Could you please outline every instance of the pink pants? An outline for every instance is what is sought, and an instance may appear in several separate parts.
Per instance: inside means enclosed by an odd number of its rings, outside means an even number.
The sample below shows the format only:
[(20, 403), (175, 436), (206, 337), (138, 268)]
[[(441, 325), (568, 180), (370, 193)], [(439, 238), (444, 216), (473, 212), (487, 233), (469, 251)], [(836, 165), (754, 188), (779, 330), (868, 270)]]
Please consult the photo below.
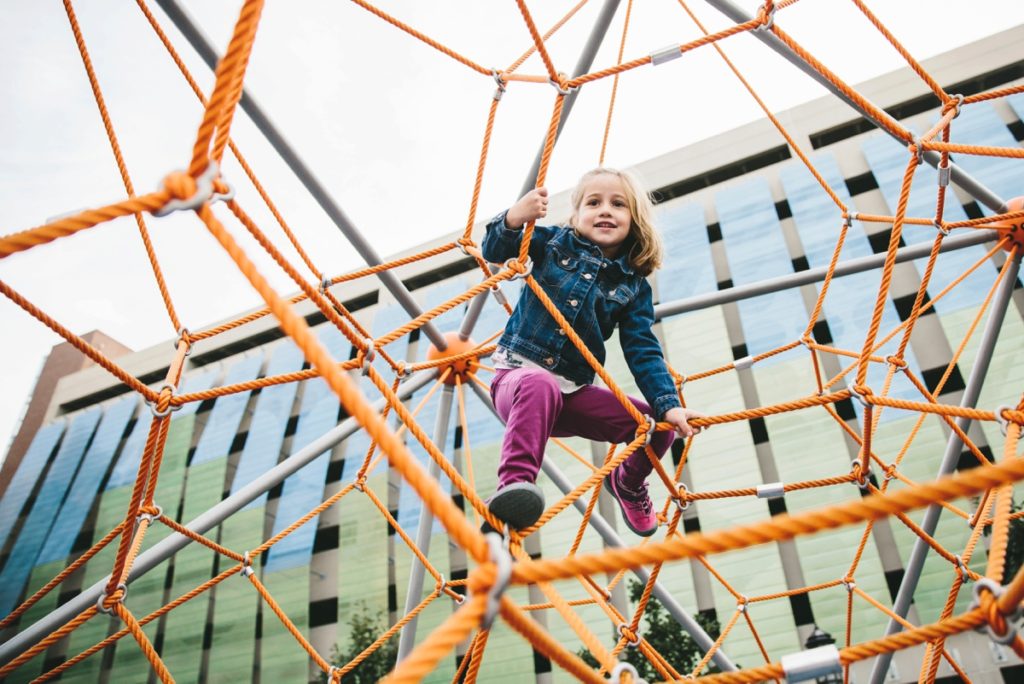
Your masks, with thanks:
[[(498, 471), (498, 489), (516, 482), (535, 482), (543, 457), (548, 438), (578, 436), (591, 440), (613, 443), (627, 443), (635, 438), (637, 424), (614, 395), (605, 388), (589, 385), (571, 394), (563, 394), (555, 378), (549, 372), (539, 369), (521, 368), (512, 370), (498, 370), (491, 384), (491, 395), (498, 413), (506, 423), (506, 428)], [(632, 453), (622, 464), (621, 483), (633, 490), (644, 482), (654, 468), (642, 447)], [(659, 458), (667, 451), (675, 436), (674, 432), (656, 432), (650, 444)], [(631, 401), (642, 414), (651, 415), (651, 408), (643, 401), (630, 397)]]

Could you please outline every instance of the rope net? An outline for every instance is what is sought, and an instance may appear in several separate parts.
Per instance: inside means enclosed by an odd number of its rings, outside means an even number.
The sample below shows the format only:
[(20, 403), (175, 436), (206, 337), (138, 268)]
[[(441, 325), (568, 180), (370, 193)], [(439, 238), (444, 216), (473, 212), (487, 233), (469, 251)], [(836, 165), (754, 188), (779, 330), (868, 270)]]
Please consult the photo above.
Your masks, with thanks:
[[(908, 215), (909, 188), (926, 154), (938, 154), (940, 170), (950, 168), (950, 154), (1022, 158), (1024, 150), (950, 143), (961, 109), (1024, 91), (1020, 86), (965, 97), (945, 92), (860, 0), (852, 2), (918, 73), (941, 106), (940, 117), (926, 134), (917, 136), (845, 83), (783, 30), (786, 2), (766, 1), (750, 20), (643, 58), (622, 60), (633, 4), (628, 2), (617, 65), (570, 78), (558, 70), (545, 46), (585, 1), (542, 35), (524, 1), (517, 3), (533, 45), (503, 72), (486, 68), (363, 0), (355, 4), (499, 86), (491, 100), (464, 232), (456, 241), (412, 256), (333, 277), (317, 267), (230, 138), (264, 3), (246, 0), (208, 98), (202, 93), (144, 0), (137, 4), (205, 108), (186, 171), (171, 173), (155, 193), (135, 193), (71, 1), (64, 5), (124, 182), (125, 199), (4, 236), (0, 242), (0, 259), (133, 215), (141, 233), (176, 341), (165, 379), (155, 390), (1, 281), (0, 291), (151, 404), (152, 418), (142, 458), (121, 523), (0, 622), (9, 629), (47, 594), (105, 549), (114, 551), (108, 582), (98, 600), (0, 667), (2, 679), (87, 623), (109, 615), (120, 625), (108, 637), (48, 668), (35, 682), (54, 679), (75, 665), (130, 636), (163, 683), (175, 676), (143, 628), (240, 574), (265, 604), (263, 632), (285, 631), (330, 682), (342, 681), (360, 662), (428, 611), (452, 611), (390, 672), (389, 682), (420, 681), (458, 648), (463, 657), (453, 680), (469, 682), (487, 674), (483, 664), (492, 623), (499, 619), (559, 668), (585, 682), (637, 680), (619, 661), (624, 649), (638, 647), (664, 681), (700, 677), (709, 681), (749, 682), (787, 677), (787, 664), (763, 645), (756, 604), (818, 592), (845, 591), (847, 631), (831, 666), (847, 671), (854, 662), (925, 644), (920, 679), (933, 681), (943, 659), (967, 681), (967, 674), (944, 644), (949, 636), (984, 627), (1024, 658), (1024, 644), (1013, 623), (1024, 595), (1024, 573), (1003, 577), (1014, 484), (1024, 477), (1019, 442), (1024, 416), (1024, 400), (988, 409), (942, 403), (937, 397), (977, 332), (1024, 250), (1024, 206), (1017, 198), (995, 216), (952, 223), (944, 218), (947, 185), (936, 186), (934, 215)], [(859, 452), (849, 471), (823, 478), (712, 491), (684, 486), (684, 470), (704, 436), (689, 440), (674, 467), (666, 467), (648, 450), (657, 475), (654, 494), (662, 524), (657, 536), (639, 545), (583, 552), (605, 476), (636, 449), (646, 450), (651, 430), (669, 429), (638, 414), (612, 375), (595, 360), (531, 274), (525, 259), (534, 225), (526, 226), (520, 256), (497, 268), (483, 260), (473, 231), (496, 113), (506, 90), (554, 85), (552, 112), (536, 182), (544, 185), (565, 100), (576, 89), (603, 78), (615, 80), (600, 155), (604, 158), (619, 79), (635, 69), (700, 48), (718, 50), (832, 203), (837, 234), (833, 255), (803, 335), (770, 351), (713, 368), (673, 371), (683, 404), (698, 385), (788, 352), (804, 354), (813, 371), (815, 387), (788, 387), (791, 399), (691, 421), (702, 428), (791, 413), (826, 412)], [(611, 448), (598, 466), (558, 439), (552, 442), (590, 473), (550, 506), (533, 528), (510, 534), (506, 548), (478, 532), (484, 520), (499, 528), (476, 489), (465, 394), (486, 388), (494, 337), (460, 345), (455, 337), (424, 362), (410, 363), (389, 353), (388, 345), (422, 331), (441, 315), (492, 291), (509, 313), (499, 286), (520, 279), (544, 302), (555, 321), (638, 422), (634, 441)], [(371, 440), (354, 480), (251, 549), (186, 526), (156, 500), (172, 410), (189, 403), (320, 377)], [(338, 667), (317, 650), (264, 583), (255, 565), (270, 549), (340, 501), (359, 497), (386, 522), (421, 564), (435, 587), (355, 659)], [(745, 31), (770, 33), (907, 148), (906, 167), (894, 216), (857, 215), (842, 201), (810, 159), (723, 53), (722, 40)], [(193, 213), (265, 302), (265, 308), (222, 325), (192, 332), (176, 308), (148, 233), (147, 222), (173, 211)], [(461, 250), (478, 262), (478, 284), (387, 333), (373, 338), (330, 289), (454, 251)], [(685, 560), (701, 564), (736, 602), (735, 610), (695, 666), (670, 662), (643, 637), (640, 627), (663, 567)], [(938, 620), (917, 626), (857, 584), (858, 571), (875, 523), (892, 518), (948, 565), (948, 601)], [(792, 541), (853, 524), (863, 530), (845, 573), (826, 582), (751, 597), (743, 594), (716, 567), (717, 555), (766, 543)], [(177, 391), (191, 346), (218, 336), (270, 315), (302, 351), (310, 369), (191, 393)], [(861, 349), (844, 349), (816, 340), (815, 333), (847, 233), (854, 221), (892, 224), (874, 307)], [(903, 358), (919, 320), (981, 263), (1002, 252), (1004, 264), (937, 385), (930, 389)], [(154, 525), (165, 527), (218, 556), (220, 571), (154, 610), (134, 611), (131, 596), (133, 565)], [(470, 560), (467, 578), (449, 581), (398, 522), (367, 476), (385, 459)], [(853, 486), (862, 489), (863, 497), (713, 531), (682, 533), (684, 514), (698, 501), (774, 496), (819, 489), (818, 503), (841, 499), (829, 491)], [(900, 326), (883, 330), (883, 310), (891, 293), (901, 233), (907, 225), (937, 227), (927, 266), (909, 314)], [(914, 481), (905, 474), (905, 460), (928, 417), (942, 422), (977, 460), (979, 467), (927, 481)], [(996, 234), (985, 258), (929, 300), (924, 295), (946, 236), (983, 229)], [(302, 261), (293, 265), (243, 207), (219, 171), (229, 148)], [(459, 465), (418, 425), (417, 411), (443, 386), (454, 387), (464, 441)], [(534, 557), (524, 549), (530, 538), (572, 506), (583, 512), (571, 545), (562, 556)], [(906, 514), (936, 504), (971, 525), (966, 547), (947, 549)], [(289, 299), (275, 291), (225, 225), (232, 221), (249, 233), (300, 290)], [(745, 628), (759, 644), (764, 664), (711, 673), (730, 634)], [(308, 301), (358, 350), (352, 359), (334, 359), (295, 307)], [(853, 643), (854, 604), (900, 623), (903, 631)], [(900, 444), (875, 443), (881, 414), (886, 408), (918, 413), (914, 427)], [(568, 624), (599, 664), (594, 669), (529, 616), (542, 611)], [(623, 614), (610, 597), (628, 570), (645, 569), (643, 592), (633, 614)], [(966, 430), (967, 421), (998, 423), (1006, 436), (1001, 450), (991, 459)], [(401, 385), (419, 374), (427, 374), (433, 390), (412, 410), (402, 401)], [(610, 645), (577, 610), (595, 606), (618, 630)], [(417, 462), (405, 440), (415, 440), (453, 487), (450, 494)], [(981, 573), (970, 566), (981, 536), (989, 535), (988, 561)], [(861, 406), (861, 422), (853, 427), (836, 407), (851, 398)], [(505, 588), (530, 585), (544, 602), (520, 603)], [(918, 391), (914, 400), (892, 396), (891, 387), (900, 374)], [(356, 383), (361, 372), (383, 399), (383, 409), (370, 403)], [(975, 586), (975, 600), (968, 609), (954, 610), (965, 584)], [(536, 52), (544, 72), (524, 75), (517, 70)], [(583, 589), (584, 599), (566, 599), (565, 581)], [(884, 370), (881, 386), (867, 384), (871, 369)], [(972, 513), (952, 503), (966, 497), (975, 504)], [(846, 365), (829, 377), (825, 360)], [(881, 356), (880, 349), (893, 340), (895, 352)], [(705, 30), (683, 1), (679, 8)]]

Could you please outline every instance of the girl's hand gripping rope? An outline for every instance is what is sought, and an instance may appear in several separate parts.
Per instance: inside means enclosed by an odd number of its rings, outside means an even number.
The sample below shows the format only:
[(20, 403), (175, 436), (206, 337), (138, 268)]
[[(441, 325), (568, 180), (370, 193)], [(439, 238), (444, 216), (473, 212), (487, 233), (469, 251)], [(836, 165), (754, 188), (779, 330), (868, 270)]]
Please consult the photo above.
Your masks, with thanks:
[(689, 438), (700, 432), (702, 428), (689, 425), (689, 419), (708, 417), (704, 414), (693, 410), (680, 407), (674, 407), (666, 412), (663, 417), (663, 422), (667, 422), (671, 424), (676, 432), (681, 436), (685, 438)]
[(547, 216), (548, 192), (547, 188), (541, 186), (530, 191), (516, 202), (507, 212), (505, 221), (508, 228), (515, 230), (522, 228), (526, 224)]

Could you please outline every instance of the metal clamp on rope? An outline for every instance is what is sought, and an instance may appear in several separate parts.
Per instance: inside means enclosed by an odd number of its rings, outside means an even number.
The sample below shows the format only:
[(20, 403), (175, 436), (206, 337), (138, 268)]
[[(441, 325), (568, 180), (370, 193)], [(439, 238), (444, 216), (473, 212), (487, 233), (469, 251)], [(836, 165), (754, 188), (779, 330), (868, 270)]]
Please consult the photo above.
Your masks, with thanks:
[(733, 363), (735, 370), (745, 370), (751, 368), (753, 364), (753, 358), (749, 355), (736, 360)]
[(859, 216), (857, 212), (847, 212), (843, 217), (844, 224), (847, 228), (852, 227), (853, 221), (858, 219)]
[(325, 294), (329, 287), (333, 286), (333, 279), (328, 276), (324, 276), (321, 280), (318, 290), (321, 295)]
[(971, 579), (969, 571), (965, 563), (960, 555), (954, 555), (955, 563), (958, 572), (961, 578), (962, 582), (966, 583), (970, 581)]
[(252, 561), (251, 556), (249, 551), (245, 551), (243, 559), (243, 566), (240, 572), (240, 575), (247, 578), (253, 575), (254, 571), (251, 565)]
[(142, 522), (144, 519), (147, 523), (152, 524), (155, 518), (159, 518), (163, 515), (163, 511), (161, 506), (155, 504), (156, 512), (154, 513), (142, 512), (136, 517), (137, 522)]
[(852, 593), (856, 587), (856, 583), (852, 580), (842, 579), (842, 583), (848, 592), (848, 593)]
[[(1015, 624), (1021, 619), (1021, 609), (1019, 605), (1013, 614), (1004, 617), (1007, 624), (1006, 634), (1000, 635), (995, 633), (990, 623), (985, 622), (985, 630), (994, 642), (1001, 645), (1007, 645), (1013, 642), (1016, 637), (1019, 625)], [(981, 593), (983, 589), (991, 592), (995, 600), (999, 599), (1005, 591), (1004, 587), (991, 578), (981, 577), (973, 587), (973, 599), (970, 605), (970, 611), (981, 605)], [(980, 625), (977, 631), (981, 631)]]
[(676, 492), (677, 496), (673, 499), (679, 511), (683, 511), (687, 510), (692, 502), (685, 497), (688, 492), (688, 489), (684, 482), (676, 482)]
[(741, 596), (739, 602), (738, 600), (736, 609), (738, 613), (743, 614), (748, 611), (749, 604), (749, 600), (746, 596)]
[(859, 476), (853, 481), (860, 489), (867, 490), (870, 482), (869, 478), (871, 474), (870, 462), (866, 471), (860, 472), (861, 463), (859, 459), (854, 459), (851, 463), (851, 473), (859, 472)]
[[(213, 203), (219, 201), (229, 202), (235, 198), (236, 192), (235, 188), (233, 186), (222, 179), (214, 181), (214, 191), (210, 196), (209, 203)], [(227, 189), (223, 192), (217, 192), (216, 189), (218, 183)]]
[(679, 44), (672, 44), (654, 51), (650, 53), (651, 63), (654, 67), (683, 56)]
[(948, 162), (944, 165), (940, 163), (937, 167), (938, 175), (938, 185), (942, 187), (946, 187), (950, 184), (951, 176), (951, 168)]
[(504, 267), (516, 273), (508, 280), (513, 281), (517, 279), (524, 279), (532, 273), (533, 265), (532, 259), (528, 257), (525, 264), (522, 264), (524, 270), (521, 272), (516, 271), (511, 264), (520, 264), (517, 258), (512, 258), (504, 262)]
[(785, 487), (784, 482), (778, 482), (761, 484), (757, 486), (757, 497), (764, 499), (773, 499), (783, 497), (785, 494)]
[(438, 585), (438, 589), (439, 595), (444, 594), (445, 589), (450, 589), (455, 595), (454, 600), (457, 605), (462, 605), (466, 599), (465, 595), (458, 592), (453, 588), (451, 587), (443, 574), (439, 574)]
[(1007, 436), (1010, 420), (1003, 416), (1004, 411), (1014, 410), (1014, 407), (1007, 405), (999, 405), (995, 411), (995, 418), (1000, 427), (1003, 436)]
[(647, 684), (646, 680), (640, 678), (639, 673), (633, 665), (624, 661), (618, 661), (616, 665), (610, 673), (610, 677), (609, 682), (619, 683), (623, 683), (622, 675), (627, 672), (631, 675), (633, 684)]
[(567, 96), (577, 90), (578, 90), (578, 86), (570, 87), (563, 87), (562, 83), (550, 78), (548, 80), (549, 84), (553, 86), (558, 93), (563, 96)]
[(869, 408), (870, 406), (866, 399), (866, 395), (871, 392), (858, 391), (855, 385), (851, 385), (847, 388), (850, 393), (852, 397), (857, 399), (865, 408)]
[(503, 291), (500, 287), (499, 283), (494, 284), (490, 289), (495, 299), (495, 300), (500, 306), (504, 307), (508, 305), (508, 301)]
[(960, 115), (961, 111), (961, 107), (964, 102), (965, 98), (964, 94), (955, 94), (951, 96), (956, 103), (952, 106), (955, 110), (954, 119)]
[[(105, 607), (106, 600), (111, 596), (107, 594), (101, 594), (97, 600), (96, 607), (98, 612), (109, 615), (113, 613), (112, 608)], [(128, 593), (128, 586), (124, 583), (119, 583), (114, 592), (121, 591), (121, 596), (115, 603), (123, 603)]]
[(405, 378), (411, 376), (413, 372), (411, 364), (407, 364), (404, 360), (399, 360), (396, 364), (396, 375), (400, 378)]
[(179, 210), (193, 210), (197, 209), (207, 202), (212, 200), (214, 196), (213, 180), (219, 174), (219, 166), (216, 161), (211, 161), (204, 171), (199, 177), (195, 178), (196, 190), (192, 197), (185, 199), (171, 199), (162, 207), (152, 212), (154, 216), (162, 217)]
[(496, 533), (487, 533), (486, 538), (490, 551), (490, 558), (497, 566), (496, 580), (488, 593), (486, 610), (481, 623), (481, 629), (486, 630), (490, 628), (498, 612), (501, 598), (508, 586), (512, 570), (512, 559), (508, 549), (508, 537), (503, 538)]
[(940, 233), (944, 236), (948, 236), (950, 233), (949, 229), (944, 226), (942, 222), (938, 219), (933, 219), (933, 224), (936, 229)]
[[(163, 418), (169, 415), (170, 413), (182, 409), (181, 405), (170, 405), (163, 411), (157, 411), (158, 400), (147, 402), (154, 417), (159, 418)], [(157, 392), (158, 395), (162, 394), (164, 390), (170, 388), (172, 399), (177, 389), (173, 383), (165, 383)]]
[[(645, 440), (644, 445), (646, 446), (650, 445), (656, 430), (657, 422), (652, 416), (646, 415), (644, 417), (647, 423), (648, 428), (644, 436)], [(634, 436), (639, 437), (639, 425), (637, 430)]]
[(924, 162), (924, 152), (925, 152), (922, 139), (919, 137), (914, 139), (912, 145), (915, 148), (916, 162), (917, 165), (922, 165)]
[(491, 68), (491, 74), (497, 84), (497, 88), (492, 99), (500, 101), (506, 89), (506, 84), (500, 73), (497, 69)]
[(364, 341), (363, 357), (361, 367), (361, 374), (364, 376), (368, 374), (371, 365), (376, 356), (376, 351), (373, 338), (367, 337)]
[(765, 21), (753, 29), (755, 31), (769, 31), (773, 28), (775, 13), (777, 8), (772, 3), (770, 11), (766, 11), (765, 7), (768, 3), (766, 1), (765, 5), (762, 5), (758, 12), (759, 16), (765, 16)]
[[(340, 676), (341, 669), (337, 666), (331, 665), (327, 673), (327, 680), (330, 684), (334, 684), (340, 681)], [(336, 672), (339, 678), (335, 679), (335, 676)]]
[[(631, 648), (637, 648), (640, 642), (641, 638), (638, 634), (632, 633), (625, 621), (617, 624), (616, 628), (620, 637), (626, 641), (626, 645)], [(632, 639), (627, 635), (627, 631), (632, 634)]]
[(813, 680), (830, 675), (841, 675), (842, 669), (839, 652), (835, 644), (830, 644), (788, 655), (782, 656), (781, 663), (787, 682), (793, 682)]
[(187, 327), (182, 326), (177, 332), (178, 336), (173, 343), (173, 347), (176, 351), (179, 345), (183, 340), (186, 341), (186, 345), (185, 357), (189, 356), (192, 352), (192, 343), (188, 339), (190, 332)]

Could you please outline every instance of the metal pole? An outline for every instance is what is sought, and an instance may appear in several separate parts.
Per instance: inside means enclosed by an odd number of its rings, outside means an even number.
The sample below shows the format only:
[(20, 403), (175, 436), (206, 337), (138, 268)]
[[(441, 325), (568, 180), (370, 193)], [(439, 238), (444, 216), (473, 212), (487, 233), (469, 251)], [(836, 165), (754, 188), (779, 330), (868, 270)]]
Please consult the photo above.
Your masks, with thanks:
[[(619, 0), (606, 0), (590, 34), (573, 72), (573, 78), (589, 72), (595, 57), (619, 4)], [(543, 140), (521, 190), (520, 196), (524, 195), (535, 186), (543, 153), (544, 145)], [(580, 89), (576, 89), (566, 96), (555, 136), (557, 140), (574, 105)]]
[[(354, 418), (349, 418), (303, 449), (272, 468), (250, 483), (186, 524), (187, 528), (200, 534), (205, 533), (312, 461), (362, 427)], [(0, 645), (0, 663), (6, 663), (97, 602), (109, 580), (108, 575), (7, 641)], [(189, 544), (192, 540), (187, 536), (174, 532), (137, 557), (127, 580), (130, 584)], [(400, 386), (397, 393), (400, 399), (407, 397), (436, 378), (436, 369), (415, 375)], [(387, 400), (381, 399), (373, 405), (376, 411), (382, 410)]]
[[(771, 32), (762, 30), (752, 30), (749, 34), (763, 42), (850, 106), (867, 119), (884, 130), (891, 136), (896, 137), (881, 124), (882, 120), (892, 126), (899, 127), (898, 122), (883, 111), (880, 117), (863, 109), (792, 50)], [(950, 160), (951, 180), (978, 201), (996, 213), (1005, 213), (1007, 209), (1004, 201), (965, 171)], [(708, 3), (737, 23), (746, 23), (754, 17), (729, 0), (707, 0)], [(938, 167), (942, 156), (938, 153), (930, 150), (924, 153), (924, 160), (933, 167)]]
[[(746, 299), (757, 296), (822, 281), (826, 278), (828, 269), (821, 267), (731, 288), (656, 305), (654, 309), (656, 321), (673, 315)], [(945, 239), (939, 252), (952, 251), (999, 239), (998, 231), (973, 230), (968, 233)], [(836, 265), (835, 276), (843, 276), (875, 269), (882, 265), (886, 257), (885, 252), (842, 262)], [(899, 263), (927, 256), (933, 247), (930, 241), (898, 249), (895, 262)]]
[[(620, 0), (607, 0), (594, 25), (574, 70), (574, 77), (589, 72), (595, 57), (619, 4)], [(481, 293), (470, 303), (460, 336), (464, 340), (469, 338), (478, 316), (486, 302), (488, 293)], [(524, 195), (535, 186), (543, 151), (543, 142), (528, 173), (519, 196)], [(556, 141), (560, 134), (574, 105), (579, 89), (566, 96), (556, 133)], [(472, 320), (467, 326), (466, 321)]]
[[(986, 377), (991, 359), (1017, 279), (1022, 255), (1017, 254), (1007, 269), (995, 295), (989, 319), (985, 326), (974, 365), (968, 379), (960, 406), (974, 408)], [(904, 618), (913, 598), (924, 562), (930, 547), (920, 536), (915, 543), (893, 607), (893, 613)], [(964, 443), (955, 431), (950, 436), (936, 478), (946, 476), (954, 471)], [(927, 507), (921, 526), (923, 532), (929, 536), (933, 536), (943, 507), (936, 503)], [(879, 655), (873, 667), (870, 680), (872, 684), (883, 684), (892, 656), (891, 652)], [(890, 619), (885, 635), (895, 634), (903, 629), (896, 619)], [(957, 418), (956, 425), (966, 433), (971, 422), (969, 418)]]
[[(384, 262), (334, 200), (302, 159), (247, 91), (243, 91), (240, 103), (242, 108), (274, 148), (311, 195), (369, 266), (378, 266)], [(155, 0), (210, 68), (215, 71), (219, 58), (209, 41), (176, 0)], [(380, 271), (377, 276), (407, 313), (414, 319), (423, 313), (404, 285), (391, 271)], [(448, 348), (445, 339), (430, 321), (422, 326), (423, 332), (439, 350)]]
[[(661, 584), (656, 582), (653, 587), (653, 593), (663, 605), (668, 613), (684, 628), (704, 651), (709, 651), (715, 642)], [(615, 530), (598, 512), (591, 512), (590, 523), (609, 547), (623, 548), (627, 546)], [(544, 458), (541, 466), (544, 472), (565, 495), (575, 488), (551, 458)], [(722, 650), (717, 650), (712, 658), (722, 671), (738, 671), (736, 667)], [(475, 383), (468, 383), (488, 408), (497, 415), (487, 393)], [(645, 568), (639, 567), (630, 569), (638, 579), (646, 584), (651, 575)], [(586, 504), (578, 498), (573, 504), (582, 514), (586, 512)]]
[[(434, 443), (438, 445), (445, 445), (454, 394), (454, 386), (446, 384), (443, 389), (435, 422)], [(414, 559), (409, 580), (404, 615), (409, 615), (421, 601), (425, 569), (423, 564)], [(422, 552), (424, 556), (429, 556), (434, 515), (426, 506), (422, 506), (416, 534), (416, 545)], [(412, 650), (415, 645), (418, 616), (415, 616), (401, 629), (397, 654), (397, 662), (401, 662)], [(435, 481), (439, 481), (441, 469), (439, 464), (431, 457), (428, 469), (430, 477)]]

